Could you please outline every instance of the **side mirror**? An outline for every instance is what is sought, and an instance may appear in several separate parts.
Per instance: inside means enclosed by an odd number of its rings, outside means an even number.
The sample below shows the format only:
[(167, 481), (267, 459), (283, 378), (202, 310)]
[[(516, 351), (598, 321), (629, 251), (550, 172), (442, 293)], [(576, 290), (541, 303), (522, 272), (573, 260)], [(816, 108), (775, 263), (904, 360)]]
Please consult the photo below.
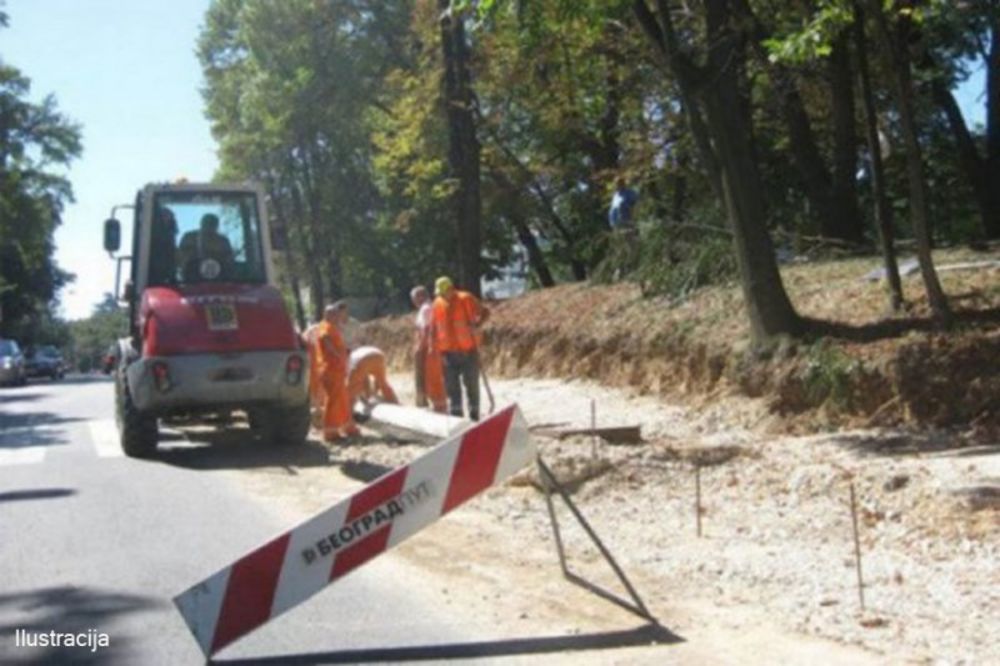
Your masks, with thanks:
[(121, 227), (120, 223), (117, 219), (111, 218), (104, 222), (104, 248), (108, 253), (113, 253), (119, 250), (121, 242)]

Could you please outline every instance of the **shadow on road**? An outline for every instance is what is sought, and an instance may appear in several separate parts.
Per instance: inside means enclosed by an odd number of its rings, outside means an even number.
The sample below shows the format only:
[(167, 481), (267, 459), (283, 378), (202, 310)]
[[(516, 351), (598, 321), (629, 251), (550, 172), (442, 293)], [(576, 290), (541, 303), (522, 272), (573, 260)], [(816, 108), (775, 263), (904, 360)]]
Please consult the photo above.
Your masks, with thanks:
[(17, 490), (0, 493), (0, 503), (7, 502), (48, 499), (52, 499), (66, 497), (76, 494), (77, 491), (69, 488), (36, 488), (34, 489)]
[[(0, 663), (38, 664), (73, 663), (134, 663), (130, 639), (114, 632), (114, 621), (118, 616), (151, 610), (167, 603), (156, 598), (71, 586), (61, 586), (0, 595), (0, 636), (5, 637), (0, 643)], [(89, 630), (108, 633), (109, 646), (93, 650), (85, 646), (15, 647), (16, 629), (22, 629), (30, 633), (47, 633), (52, 631), (87, 635)]]
[(301, 467), (332, 466), (329, 449), (320, 443), (311, 440), (300, 446), (284, 446), (274, 443), (261, 441), (253, 437), (248, 428), (234, 428), (220, 431), (204, 432), (185, 432), (188, 441), (194, 445), (176, 446), (164, 446), (169, 440), (169, 434), (161, 431), (161, 448), (152, 459), (168, 464), (195, 470), (240, 469), (259, 467), (285, 467), (290, 474), (295, 474), (294, 468)]
[(4, 405), (16, 402), (25, 402), (34, 401), (45, 397), (45, 393), (35, 392), (21, 392), (13, 393), (8, 390), (4, 390), (0, 389), (0, 405)]
[(647, 646), (654, 644), (675, 644), (685, 640), (660, 624), (646, 624), (629, 630), (573, 635), (507, 639), (503, 640), (423, 646), (361, 649), (294, 655), (259, 657), (248, 659), (213, 660), (208, 663), (229, 665), (272, 664), (334, 664), (464, 659), (541, 654)]
[(64, 445), (71, 443), (69, 435), (56, 426), (81, 421), (81, 418), (60, 416), (51, 412), (25, 412), (10, 414), (0, 414), (0, 450), (39, 446)]

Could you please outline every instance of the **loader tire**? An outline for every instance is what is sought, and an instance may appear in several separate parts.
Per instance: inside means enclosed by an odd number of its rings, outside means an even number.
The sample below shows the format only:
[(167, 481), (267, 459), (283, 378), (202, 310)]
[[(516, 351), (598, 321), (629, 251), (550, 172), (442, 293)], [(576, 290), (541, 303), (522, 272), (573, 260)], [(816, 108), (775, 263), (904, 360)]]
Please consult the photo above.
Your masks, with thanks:
[(120, 367), (116, 379), (116, 415), (122, 449), (125, 454), (131, 457), (144, 458), (154, 454), (158, 443), (158, 432), (157, 419), (154, 415), (144, 414), (137, 409), (132, 400), (127, 384), (127, 379), (124, 367)]

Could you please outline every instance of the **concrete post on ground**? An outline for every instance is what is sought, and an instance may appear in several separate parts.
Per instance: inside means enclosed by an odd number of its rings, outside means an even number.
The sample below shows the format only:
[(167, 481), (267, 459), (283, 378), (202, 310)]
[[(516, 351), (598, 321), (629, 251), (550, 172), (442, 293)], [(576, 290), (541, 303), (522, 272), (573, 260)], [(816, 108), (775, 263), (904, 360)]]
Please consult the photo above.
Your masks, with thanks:
[(377, 403), (368, 410), (368, 415), (373, 423), (386, 425), (422, 435), (438, 438), (446, 438), (467, 428), (473, 424), (469, 420), (420, 408), (386, 403)]

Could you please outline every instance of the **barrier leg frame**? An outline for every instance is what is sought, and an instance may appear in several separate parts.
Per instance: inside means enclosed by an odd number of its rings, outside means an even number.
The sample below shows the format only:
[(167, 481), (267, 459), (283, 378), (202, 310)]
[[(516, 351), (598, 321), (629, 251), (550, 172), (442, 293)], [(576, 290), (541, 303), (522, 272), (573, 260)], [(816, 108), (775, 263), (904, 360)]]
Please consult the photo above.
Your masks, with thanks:
[[(657, 621), (648, 610), (632, 584), (613, 556), (569, 496), (565, 489), (539, 455), (536, 460), (544, 491), (560, 565), (564, 578), (598, 596), (650, 622)], [(557, 494), (562, 500), (611, 568), (631, 598), (630, 602), (584, 579), (569, 569), (553, 500), (553, 494)]]

